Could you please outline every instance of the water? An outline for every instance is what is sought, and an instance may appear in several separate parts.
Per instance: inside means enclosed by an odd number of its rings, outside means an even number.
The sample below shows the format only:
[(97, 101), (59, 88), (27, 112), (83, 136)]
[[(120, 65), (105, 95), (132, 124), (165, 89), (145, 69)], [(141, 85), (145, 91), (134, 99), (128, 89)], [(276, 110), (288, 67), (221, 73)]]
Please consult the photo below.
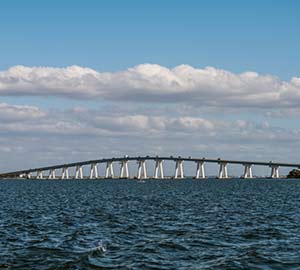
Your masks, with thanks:
[(117, 180), (0, 180), (0, 269), (181, 269), (300, 269), (300, 180), (230, 180), (153, 180), (142, 183), (135, 181)]

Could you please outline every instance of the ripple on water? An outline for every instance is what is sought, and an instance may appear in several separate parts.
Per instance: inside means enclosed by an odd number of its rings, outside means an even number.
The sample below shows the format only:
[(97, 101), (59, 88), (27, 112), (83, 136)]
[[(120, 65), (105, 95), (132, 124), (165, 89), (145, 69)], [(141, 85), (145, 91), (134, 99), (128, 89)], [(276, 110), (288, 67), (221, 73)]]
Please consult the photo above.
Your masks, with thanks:
[(146, 181), (142, 184), (134, 181), (64, 181), (30, 180), (26, 181), (14, 180), (0, 182), (0, 269), (181, 269), (300, 269), (300, 228), (299, 224), (300, 190), (300, 182), (293, 180), (254, 180), (248, 181), (238, 179), (226, 181), (217, 181), (213, 180), (203, 181), (188, 180), (180, 181)]

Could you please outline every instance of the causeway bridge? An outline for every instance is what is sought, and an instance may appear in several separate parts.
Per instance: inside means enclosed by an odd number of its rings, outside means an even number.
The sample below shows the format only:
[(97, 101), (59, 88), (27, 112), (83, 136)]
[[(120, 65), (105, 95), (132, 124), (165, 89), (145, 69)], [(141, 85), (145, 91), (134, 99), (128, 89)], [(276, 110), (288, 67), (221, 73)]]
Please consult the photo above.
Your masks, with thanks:
[[(3, 173), (0, 173), (0, 178), (13, 178), (36, 179), (108, 179), (114, 178), (127, 179), (162, 179), (166, 178), (179, 179), (183, 179), (186, 177), (184, 173), (184, 163), (188, 162), (195, 164), (195, 179), (206, 179), (205, 168), (205, 164), (210, 163), (214, 163), (218, 165), (218, 171), (217, 178), (222, 179), (230, 178), (228, 171), (228, 164), (237, 164), (243, 166), (243, 171), (242, 178), (253, 178), (253, 174), (252, 170), (253, 166), (266, 166), (270, 168), (270, 178), (280, 178), (279, 169), (281, 167), (300, 168), (300, 163), (283, 163), (270, 161), (268, 162), (250, 161), (217, 159), (182, 157), (181, 156), (175, 157), (171, 156), (167, 157), (153, 156), (142, 156), (130, 157), (126, 155), (126, 156), (118, 158), (107, 158), (77, 162), (29, 169)], [(174, 174), (171, 176), (165, 176), (164, 171), (164, 161), (174, 161)], [(134, 173), (129, 173), (129, 162), (138, 162), (137, 171)], [(151, 162), (155, 164), (154, 172), (148, 173), (146, 164)], [(102, 175), (99, 172), (98, 165), (105, 164), (105, 169)], [(84, 166), (88, 166), (88, 175), (84, 175)]]

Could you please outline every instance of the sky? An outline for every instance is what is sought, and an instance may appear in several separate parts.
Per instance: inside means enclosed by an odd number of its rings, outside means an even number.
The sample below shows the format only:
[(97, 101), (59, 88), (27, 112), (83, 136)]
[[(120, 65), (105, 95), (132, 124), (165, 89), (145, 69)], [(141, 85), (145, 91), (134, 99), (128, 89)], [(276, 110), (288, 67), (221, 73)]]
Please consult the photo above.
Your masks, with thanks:
[(300, 2), (295, 0), (209, 1), (185, 0), (143, 1), (132, 0), (72, 1), (2, 0), (0, 8), (0, 171), (3, 171), (104, 157), (151, 154), (256, 160), (266, 160), (298, 162), (300, 130), (299, 126), (300, 102)]

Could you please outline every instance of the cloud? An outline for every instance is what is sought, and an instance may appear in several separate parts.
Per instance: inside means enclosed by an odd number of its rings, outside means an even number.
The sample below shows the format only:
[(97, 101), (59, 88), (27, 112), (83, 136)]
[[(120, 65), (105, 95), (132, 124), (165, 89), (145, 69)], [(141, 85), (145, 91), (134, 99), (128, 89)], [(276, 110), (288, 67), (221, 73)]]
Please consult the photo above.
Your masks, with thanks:
[(34, 106), (0, 103), (0, 158), (2, 162), (0, 166), (0, 171), (82, 160), (103, 157), (130, 155), (170, 155), (218, 157), (235, 159), (276, 160), (288, 161), (297, 160), (297, 153), (293, 150), (300, 147), (299, 139), (300, 129), (287, 129), (276, 127), (265, 121), (255, 122), (243, 119), (232, 120), (216, 119), (210, 117), (185, 115), (166, 116), (164, 112), (155, 114), (143, 112), (137, 113), (102, 109), (94, 110), (78, 107), (70, 109), (52, 110), (45, 110)]
[(289, 82), (280, 80), (278, 77), (270, 75), (261, 75), (255, 72), (247, 72), (236, 74), (225, 70), (208, 67), (201, 69), (194, 68), (188, 65), (181, 65), (171, 69), (155, 64), (142, 64), (126, 70), (117, 72), (99, 72), (89, 68), (74, 66), (64, 68), (15, 66), (0, 72), (0, 95), (5, 96), (56, 96), (69, 98), (106, 100), (120, 102), (124, 101), (158, 103), (181, 103), (194, 106), (266, 108), (292, 108), (300, 105), (300, 78), (294, 77)]
[(188, 132), (200, 130), (211, 131), (214, 127), (213, 121), (197, 117), (182, 117), (152, 116), (141, 114), (131, 114), (125, 115), (119, 112), (108, 113), (104, 111), (86, 109), (77, 107), (69, 110), (44, 111), (38, 107), (25, 105), (11, 105), (4, 103), (0, 103), (0, 128), (1, 132), (9, 132), (13, 134), (23, 133), (34, 134), (78, 135), (131, 135), (138, 134), (146, 136), (152, 134), (165, 132), (180, 131)]
[(170, 138), (180, 138), (184, 137), (195, 138), (210, 138), (221, 141), (224, 139), (228, 141), (241, 140), (261, 141), (272, 138), (281, 140), (281, 138), (298, 139), (300, 131), (295, 129), (291, 131), (276, 127), (272, 127), (268, 122), (264, 121), (257, 123), (252, 121), (240, 119), (234, 120), (219, 120), (195, 116), (183, 116), (149, 115), (144, 113), (136, 114), (125, 114), (121, 112), (108, 112), (104, 110), (93, 110), (77, 107), (65, 110), (43, 110), (35, 106), (21, 105), (11, 105), (4, 103), (0, 103), (0, 129), (2, 133), (6, 132), (13, 136), (22, 136), (25, 134), (35, 136), (47, 135), (56, 136), (82, 136), (83, 141), (87, 136), (102, 137), (108, 136), (117, 137), (125, 136), (128, 138), (154, 138), (159, 139), (167, 137)]
[(34, 106), (20, 105), (10, 105), (6, 103), (0, 103), (0, 120), (3, 121), (16, 121), (32, 119), (37, 119), (46, 116), (46, 112), (44, 112), (40, 109), (39, 108)]

